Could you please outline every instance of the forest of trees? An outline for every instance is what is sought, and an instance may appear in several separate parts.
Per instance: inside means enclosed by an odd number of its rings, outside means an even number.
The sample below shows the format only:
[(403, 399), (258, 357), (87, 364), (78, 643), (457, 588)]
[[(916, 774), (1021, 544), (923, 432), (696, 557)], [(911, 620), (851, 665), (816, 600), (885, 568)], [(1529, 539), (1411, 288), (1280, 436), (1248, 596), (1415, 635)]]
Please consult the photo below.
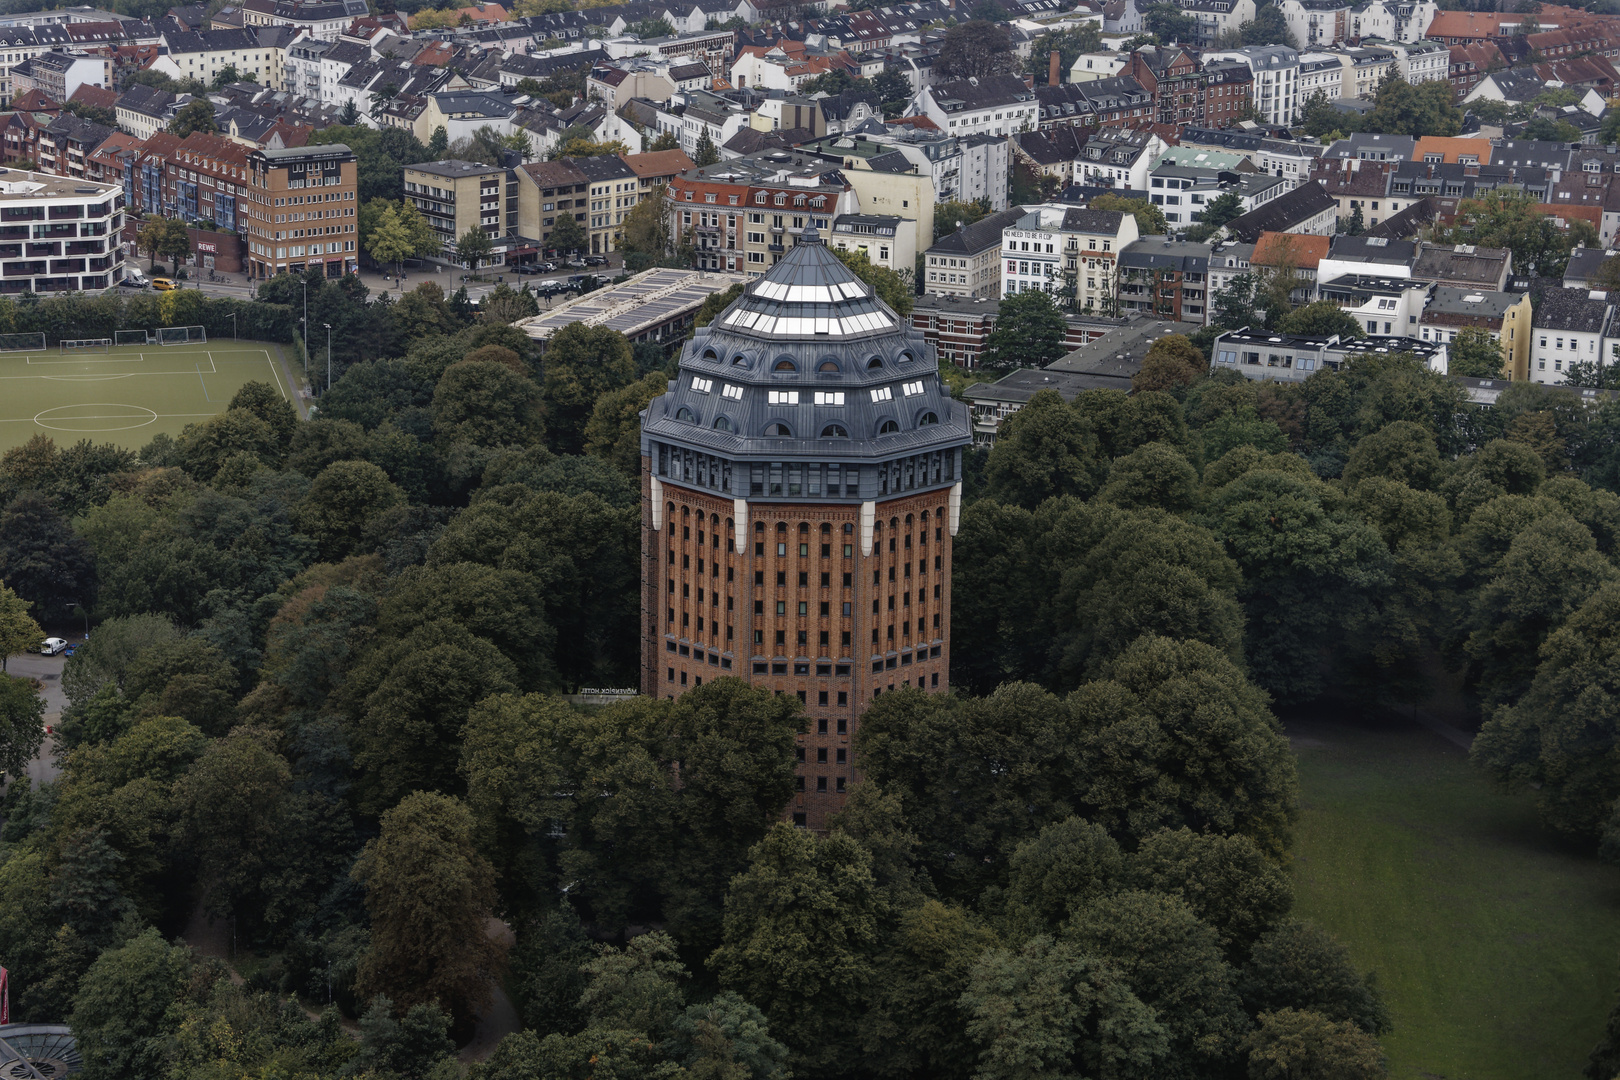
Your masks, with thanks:
[[(1293, 757), (1273, 709), (1333, 697), (1367, 709), (1424, 699), (1440, 671), (1458, 672), (1485, 719), (1475, 758), (1503, 782), (1532, 791), (1551, 825), (1620, 858), (1610, 653), (1620, 591), (1620, 406), (1520, 384), (1483, 410), (1410, 357), (1373, 355), (1291, 386), (1213, 374), (1187, 339), (1167, 337), (1133, 393), (1040, 394), (1006, 423), (994, 450), (969, 454), (969, 489), (954, 560), (953, 694), (886, 693), (864, 712), (856, 747), (866, 777), (824, 837), (781, 824), (804, 720), (797, 701), (721, 679), (672, 700), (577, 708), (558, 693), (635, 681), (639, 603), (638, 411), (667, 384), (666, 357), (604, 328), (566, 327), (539, 358), (530, 339), (494, 318), (477, 322), (425, 285), (389, 307), (375, 357), (351, 354), (314, 420), (301, 420), (270, 386), (249, 384), (222, 414), (135, 451), (38, 439), (0, 456), (0, 578), (48, 625), (88, 609), (96, 627), (64, 671), (60, 780), (33, 788), (13, 775), (0, 832), (0, 945), (18, 1019), (73, 1023), (90, 1077), (458, 1077), (455, 1055), (501, 978), (525, 1024), (472, 1073), (485, 1080), (580, 1077), (1378, 1077), (1389, 1021), (1375, 983), (1325, 931), (1293, 916), (1289, 864), (1298, 799)], [(226, 921), (244, 982), (180, 937), (208, 918)], [(38, 700), (0, 676), (0, 752), (16, 745)], [(284, 308), (300, 289), (292, 278), (268, 289)], [(494, 918), (516, 934), (510, 949), (486, 932)]]

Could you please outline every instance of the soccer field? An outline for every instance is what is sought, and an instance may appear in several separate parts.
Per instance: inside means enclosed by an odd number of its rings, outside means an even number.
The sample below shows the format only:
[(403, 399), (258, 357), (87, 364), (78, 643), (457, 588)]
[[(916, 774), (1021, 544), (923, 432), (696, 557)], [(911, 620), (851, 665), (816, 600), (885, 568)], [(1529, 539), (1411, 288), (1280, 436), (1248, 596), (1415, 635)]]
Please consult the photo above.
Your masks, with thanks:
[(273, 385), (290, 401), (293, 393), (274, 358), (273, 344), (227, 341), (202, 344), (113, 346), (104, 351), (0, 353), (0, 451), (24, 444), (36, 434), (47, 434), (63, 446), (85, 438), (138, 450), (160, 432), (178, 436), (185, 426), (222, 412), (240, 387), (255, 380)]

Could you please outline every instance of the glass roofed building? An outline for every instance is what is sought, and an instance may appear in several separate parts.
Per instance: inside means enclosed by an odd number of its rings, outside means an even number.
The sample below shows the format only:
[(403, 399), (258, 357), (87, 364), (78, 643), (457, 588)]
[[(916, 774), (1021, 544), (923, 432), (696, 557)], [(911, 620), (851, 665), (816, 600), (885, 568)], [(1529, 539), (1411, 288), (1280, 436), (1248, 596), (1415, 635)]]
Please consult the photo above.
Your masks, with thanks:
[(927, 342), (836, 258), (813, 230), (684, 347), (678, 377), (642, 417), (644, 602), (643, 693), (670, 697), (724, 675), (799, 697), (812, 720), (800, 743), (798, 790), (788, 811), (794, 823), (820, 829), (858, 777), (851, 741), (865, 703), (904, 684), (939, 692), (948, 688), (951, 545), (960, 507), (962, 450), (972, 442), (969, 415), (943, 384)]

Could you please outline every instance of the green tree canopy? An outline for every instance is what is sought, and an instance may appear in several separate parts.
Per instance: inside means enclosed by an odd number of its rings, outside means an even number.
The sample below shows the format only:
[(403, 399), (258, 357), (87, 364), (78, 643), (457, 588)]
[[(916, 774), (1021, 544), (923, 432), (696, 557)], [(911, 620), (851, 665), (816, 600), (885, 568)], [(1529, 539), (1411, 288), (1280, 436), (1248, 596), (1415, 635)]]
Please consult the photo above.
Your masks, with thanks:
[(1067, 352), (1066, 342), (1067, 324), (1050, 293), (1038, 288), (1016, 293), (1002, 299), (995, 323), (979, 359), (981, 366), (990, 371), (1010, 371), (1025, 367), (1040, 367), (1060, 358)]
[(472, 815), (457, 799), (431, 792), (412, 792), (381, 817), (381, 834), (367, 845), (353, 871), (353, 878), (364, 886), (372, 924), (372, 946), (360, 969), (361, 996), (388, 993), (398, 1010), (435, 1002), (451, 1014), (455, 1025), (465, 1031), (490, 998), (490, 981), (498, 954), (486, 928), (494, 900), (494, 871), (476, 850)]

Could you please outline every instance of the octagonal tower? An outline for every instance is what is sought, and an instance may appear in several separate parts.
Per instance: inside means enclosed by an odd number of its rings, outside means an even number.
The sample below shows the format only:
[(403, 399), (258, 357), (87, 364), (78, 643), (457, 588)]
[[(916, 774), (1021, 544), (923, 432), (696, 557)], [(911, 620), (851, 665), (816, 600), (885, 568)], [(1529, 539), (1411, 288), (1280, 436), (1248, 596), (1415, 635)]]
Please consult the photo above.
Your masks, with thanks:
[(960, 510), (962, 451), (972, 443), (968, 410), (948, 395), (931, 348), (808, 230), (785, 257), (683, 348), (678, 377), (642, 416), (643, 600), (642, 692), (670, 698), (709, 679), (730, 675), (801, 699), (812, 722), (799, 743), (798, 789), (788, 810), (794, 823), (820, 829), (860, 776), (851, 741), (866, 703), (904, 684), (939, 692), (948, 688), (951, 547)]

